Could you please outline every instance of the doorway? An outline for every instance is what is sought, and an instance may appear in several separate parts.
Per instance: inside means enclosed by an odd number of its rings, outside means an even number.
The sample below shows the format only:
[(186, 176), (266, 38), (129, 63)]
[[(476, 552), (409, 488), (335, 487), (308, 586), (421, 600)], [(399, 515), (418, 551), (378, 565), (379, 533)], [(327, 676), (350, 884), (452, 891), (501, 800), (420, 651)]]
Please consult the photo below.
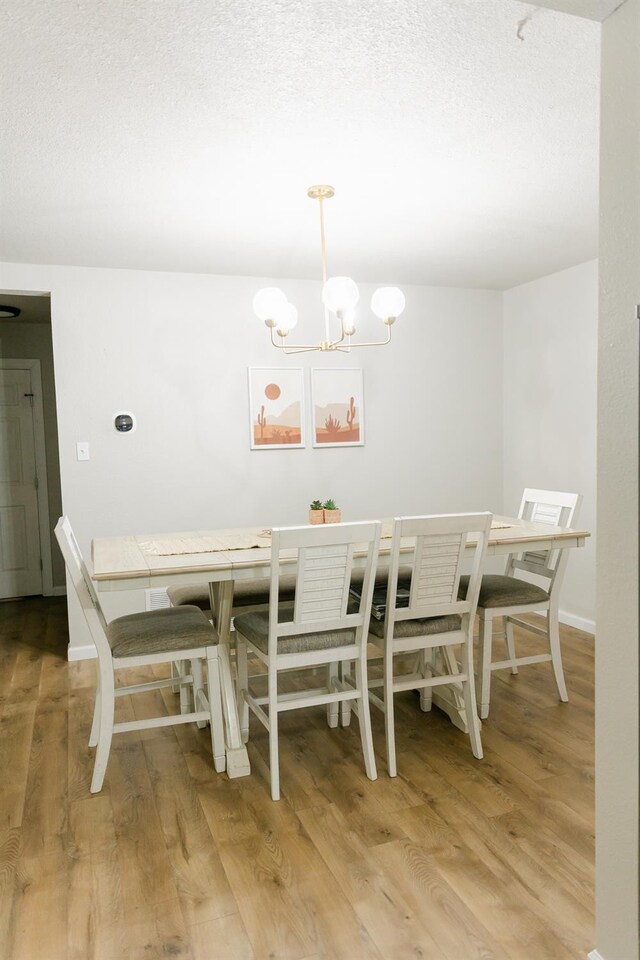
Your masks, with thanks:
[(14, 292), (0, 292), (0, 600), (14, 597), (61, 594), (65, 592), (64, 570), (52, 546), (52, 522), (61, 514), (61, 503), (50, 302), (47, 294), (28, 295)]

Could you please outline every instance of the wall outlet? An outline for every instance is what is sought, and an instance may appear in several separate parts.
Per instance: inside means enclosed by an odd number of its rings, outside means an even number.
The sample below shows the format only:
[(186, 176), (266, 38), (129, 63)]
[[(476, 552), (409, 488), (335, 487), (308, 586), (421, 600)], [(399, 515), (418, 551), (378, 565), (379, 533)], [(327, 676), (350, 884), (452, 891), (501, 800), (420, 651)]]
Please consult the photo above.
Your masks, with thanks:
[(77, 442), (77, 461), (87, 461), (90, 459), (89, 442)]

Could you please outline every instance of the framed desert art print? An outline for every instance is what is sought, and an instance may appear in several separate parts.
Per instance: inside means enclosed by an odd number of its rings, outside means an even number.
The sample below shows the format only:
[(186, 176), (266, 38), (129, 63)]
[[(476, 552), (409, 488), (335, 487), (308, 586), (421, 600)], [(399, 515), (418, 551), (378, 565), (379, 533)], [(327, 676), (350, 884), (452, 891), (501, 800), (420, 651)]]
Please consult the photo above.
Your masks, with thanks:
[(287, 449), (304, 447), (304, 421), (303, 417), (304, 385), (302, 368), (270, 368), (252, 367), (248, 369), (251, 449)]
[(336, 446), (352, 446), (364, 444), (363, 397), (363, 369), (311, 369), (311, 380), (313, 420), (313, 447)]

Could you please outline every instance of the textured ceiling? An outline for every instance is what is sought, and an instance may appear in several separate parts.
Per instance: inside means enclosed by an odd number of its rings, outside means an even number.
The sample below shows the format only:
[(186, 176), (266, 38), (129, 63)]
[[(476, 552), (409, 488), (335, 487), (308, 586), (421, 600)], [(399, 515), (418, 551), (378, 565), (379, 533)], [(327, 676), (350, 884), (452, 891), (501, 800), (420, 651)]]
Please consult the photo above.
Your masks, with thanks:
[(522, 3), (487, 0), (140, 0), (130, 3), (93, 0), (15, 0), (6, 10), (2, 39), (3, 101), (0, 260), (270, 276), (319, 277), (317, 206), (305, 197), (309, 183), (332, 182), (337, 195), (325, 206), (329, 271), (359, 280), (504, 288), (594, 257), (597, 252), (597, 165), (599, 24)]

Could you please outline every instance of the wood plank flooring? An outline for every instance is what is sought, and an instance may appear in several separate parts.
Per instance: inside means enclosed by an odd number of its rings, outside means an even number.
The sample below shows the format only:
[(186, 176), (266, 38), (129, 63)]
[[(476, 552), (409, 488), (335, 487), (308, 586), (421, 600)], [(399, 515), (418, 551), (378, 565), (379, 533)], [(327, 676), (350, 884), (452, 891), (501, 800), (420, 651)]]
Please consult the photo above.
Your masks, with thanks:
[[(484, 761), (473, 760), (467, 739), (437, 709), (423, 715), (412, 692), (397, 697), (398, 779), (386, 776), (382, 715), (372, 710), (379, 779), (372, 784), (364, 773), (356, 720), (348, 730), (329, 730), (323, 709), (285, 713), (281, 719), (281, 802), (272, 803), (267, 785), (267, 734), (253, 719), (250, 752), (253, 775), (233, 782), (213, 771), (208, 731), (186, 726), (116, 736), (102, 793), (89, 794), (93, 751), (87, 747), (94, 691), (93, 662), (68, 663), (65, 600), (38, 598), (0, 604), (0, 958), (9, 960), (387, 960), (583, 960), (593, 945), (593, 638), (568, 627), (561, 630), (570, 704), (558, 704), (549, 663), (522, 668), (520, 675), (494, 674), (491, 715), (483, 725)], [(141, 716), (150, 703), (121, 698), (122, 714)], [(155, 707), (174, 711), (177, 699), (169, 690), (153, 694)], [(518, 649), (536, 652), (528, 639)]]

